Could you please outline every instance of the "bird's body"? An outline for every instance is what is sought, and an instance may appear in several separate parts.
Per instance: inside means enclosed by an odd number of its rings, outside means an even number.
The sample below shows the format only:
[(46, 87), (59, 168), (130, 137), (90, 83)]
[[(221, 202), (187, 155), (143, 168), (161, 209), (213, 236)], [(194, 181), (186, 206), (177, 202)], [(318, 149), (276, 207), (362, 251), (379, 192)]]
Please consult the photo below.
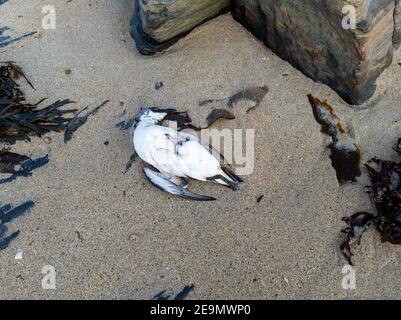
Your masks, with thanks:
[[(171, 193), (171, 186), (167, 187), (167, 183), (173, 182), (177, 187), (182, 187), (179, 182), (181, 178), (189, 178), (202, 181), (211, 181), (215, 183), (227, 186), (234, 190), (238, 190), (238, 185), (242, 180), (240, 179), (227, 169), (222, 167), (219, 162), (205, 146), (198, 137), (183, 132), (179, 132), (171, 128), (158, 125), (157, 123), (163, 119), (168, 113), (156, 112), (150, 109), (146, 109), (137, 119), (137, 124), (134, 133), (134, 145), (136, 152), (142, 160), (158, 170), (160, 174), (151, 181), (159, 187)], [(166, 185), (160, 185), (161, 179), (165, 179)], [(144, 171), (148, 178), (150, 171)]]
[(223, 173), (219, 163), (216, 158), (198, 142), (197, 138), (191, 135), (178, 132), (171, 128), (155, 125), (149, 126), (140, 126), (135, 130), (134, 139), (134, 143), (135, 149), (140, 158), (168, 176), (174, 176), (191, 178), (196, 180), (205, 181), (209, 178)]

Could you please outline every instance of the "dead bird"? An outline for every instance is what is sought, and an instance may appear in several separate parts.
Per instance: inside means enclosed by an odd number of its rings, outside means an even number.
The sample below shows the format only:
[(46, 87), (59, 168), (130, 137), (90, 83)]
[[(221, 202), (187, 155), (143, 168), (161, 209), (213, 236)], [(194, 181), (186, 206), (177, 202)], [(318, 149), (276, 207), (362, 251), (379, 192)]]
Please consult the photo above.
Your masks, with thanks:
[(231, 188), (233, 191), (238, 190), (242, 180), (229, 169), (221, 166), (220, 162), (216, 159), (202, 141), (197, 137), (183, 132), (179, 132), (171, 128), (158, 125), (169, 115), (178, 112), (174, 109), (142, 108), (136, 118), (137, 123), (135, 127), (133, 140), (135, 150), (139, 157), (153, 168), (144, 168), (144, 172), (149, 181), (157, 187), (171, 194), (187, 199), (199, 201), (212, 201), (217, 199), (212, 197), (195, 194), (187, 190), (188, 182), (187, 178), (202, 181), (208, 181)]

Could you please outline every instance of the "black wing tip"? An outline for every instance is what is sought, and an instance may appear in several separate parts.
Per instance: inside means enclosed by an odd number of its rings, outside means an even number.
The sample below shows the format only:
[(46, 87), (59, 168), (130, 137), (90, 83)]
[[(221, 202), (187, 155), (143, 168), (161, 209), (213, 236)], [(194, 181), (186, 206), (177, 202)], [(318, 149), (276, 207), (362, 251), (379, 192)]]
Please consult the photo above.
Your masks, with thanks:
[(199, 195), (193, 196), (191, 196), (180, 195), (178, 196), (184, 199), (195, 201), (203, 202), (207, 202), (216, 201), (217, 199), (213, 197)]
[(217, 200), (216, 198), (204, 195), (193, 193), (181, 187), (177, 187), (182, 190), (180, 194), (172, 194), (174, 195), (182, 198), (187, 200), (205, 202), (215, 201)]

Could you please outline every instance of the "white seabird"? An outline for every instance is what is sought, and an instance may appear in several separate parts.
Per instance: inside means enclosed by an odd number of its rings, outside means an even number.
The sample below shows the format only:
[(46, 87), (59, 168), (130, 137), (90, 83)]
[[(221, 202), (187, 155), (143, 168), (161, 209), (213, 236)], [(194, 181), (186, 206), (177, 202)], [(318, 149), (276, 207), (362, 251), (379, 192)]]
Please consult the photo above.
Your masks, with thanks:
[(211, 201), (217, 199), (211, 197), (195, 194), (187, 190), (187, 178), (203, 181), (210, 181), (214, 183), (229, 187), (233, 190), (238, 190), (239, 184), (242, 180), (227, 168), (221, 166), (220, 162), (213, 156), (209, 149), (198, 137), (166, 127), (158, 124), (168, 115), (177, 111), (173, 109), (142, 108), (136, 118), (136, 123), (133, 140), (135, 150), (139, 157), (154, 168), (145, 167), (144, 172), (149, 181), (157, 187), (167, 192), (180, 197), (192, 200), (203, 201)]

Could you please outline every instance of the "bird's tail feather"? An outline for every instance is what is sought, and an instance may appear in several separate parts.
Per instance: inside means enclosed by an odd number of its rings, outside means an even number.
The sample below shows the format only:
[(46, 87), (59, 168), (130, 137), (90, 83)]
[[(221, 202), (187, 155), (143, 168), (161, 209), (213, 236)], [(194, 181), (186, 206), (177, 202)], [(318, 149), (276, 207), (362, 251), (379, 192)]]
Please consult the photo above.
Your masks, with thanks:
[(226, 167), (222, 167), (223, 172), (235, 182), (240, 183), (244, 182), (243, 181), (240, 177), (233, 172), (233, 171)]
[(224, 173), (224, 175), (217, 175), (213, 177), (206, 179), (217, 184), (222, 185), (228, 187), (234, 191), (236, 191), (240, 189), (240, 180), (239, 182), (236, 178), (235, 180), (229, 176), (229, 175)]

